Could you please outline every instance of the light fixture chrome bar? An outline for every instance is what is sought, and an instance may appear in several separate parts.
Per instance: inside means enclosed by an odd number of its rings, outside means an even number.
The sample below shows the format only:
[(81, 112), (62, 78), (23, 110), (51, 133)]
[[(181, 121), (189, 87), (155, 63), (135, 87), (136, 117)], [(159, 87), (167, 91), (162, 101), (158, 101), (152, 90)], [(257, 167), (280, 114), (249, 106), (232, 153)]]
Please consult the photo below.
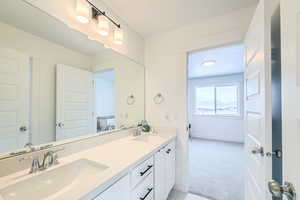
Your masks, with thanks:
[(92, 7), (93, 8), (98, 12), (98, 14), (105, 16), (106, 18), (116, 26), (119, 28), (121, 28), (121, 25), (115, 22), (113, 19), (106, 15), (107, 14), (103, 11), (102, 11), (99, 9), (92, 3), (88, 0), (86, 0)]

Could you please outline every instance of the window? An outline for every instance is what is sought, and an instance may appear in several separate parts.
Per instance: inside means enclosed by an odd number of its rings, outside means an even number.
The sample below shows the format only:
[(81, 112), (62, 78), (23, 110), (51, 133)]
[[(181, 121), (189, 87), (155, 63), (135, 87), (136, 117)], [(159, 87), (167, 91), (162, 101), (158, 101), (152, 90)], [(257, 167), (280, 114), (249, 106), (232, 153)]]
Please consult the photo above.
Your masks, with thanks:
[(239, 86), (237, 85), (224, 85), (222, 86), (197, 87), (195, 91), (195, 114), (202, 115), (217, 115), (236, 116), (240, 115), (239, 100)]
[(215, 113), (215, 88), (213, 87), (202, 87), (200, 88), (196, 88), (196, 112), (197, 114), (206, 115), (214, 115)]

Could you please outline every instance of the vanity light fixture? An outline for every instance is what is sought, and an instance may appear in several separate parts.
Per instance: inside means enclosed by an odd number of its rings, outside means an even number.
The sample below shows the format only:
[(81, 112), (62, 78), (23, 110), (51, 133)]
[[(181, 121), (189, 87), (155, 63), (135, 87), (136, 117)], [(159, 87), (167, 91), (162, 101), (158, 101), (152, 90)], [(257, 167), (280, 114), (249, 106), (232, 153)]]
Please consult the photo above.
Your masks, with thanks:
[(103, 36), (108, 36), (109, 34), (109, 22), (105, 16), (103, 15), (98, 15), (97, 19), (98, 19), (97, 29), (99, 34)]
[(90, 22), (91, 14), (91, 8), (87, 1), (85, 0), (77, 0), (76, 3), (76, 17), (78, 21), (84, 24), (88, 24)]
[(123, 33), (122, 29), (118, 28), (117, 27), (114, 31), (114, 43), (120, 45), (123, 43)]
[(216, 60), (207, 60), (203, 62), (202, 61), (201, 66), (206, 67), (210, 67), (215, 65), (216, 64)]
[(101, 35), (102, 36), (109, 36), (110, 30), (110, 22), (116, 27), (113, 32), (113, 43), (120, 45), (123, 43), (123, 30), (121, 29), (121, 25), (117, 23), (103, 11), (102, 11), (95, 6), (90, 0), (76, 0), (76, 16), (78, 21), (86, 24), (91, 22), (89, 21), (92, 21), (92, 25), (95, 31)]

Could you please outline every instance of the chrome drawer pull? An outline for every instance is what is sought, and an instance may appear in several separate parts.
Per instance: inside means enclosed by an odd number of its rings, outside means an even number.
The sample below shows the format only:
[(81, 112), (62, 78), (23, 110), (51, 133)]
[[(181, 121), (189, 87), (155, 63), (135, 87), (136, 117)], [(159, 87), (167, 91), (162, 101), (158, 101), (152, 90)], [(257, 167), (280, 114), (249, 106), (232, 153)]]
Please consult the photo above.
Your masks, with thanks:
[(148, 165), (148, 167), (145, 171), (141, 172), (140, 171), (140, 176), (142, 176), (146, 174), (153, 166), (154, 165)]
[(140, 197), (140, 200), (145, 200), (151, 192), (152, 192), (153, 188), (148, 188), (148, 192), (147, 193), (144, 197)]

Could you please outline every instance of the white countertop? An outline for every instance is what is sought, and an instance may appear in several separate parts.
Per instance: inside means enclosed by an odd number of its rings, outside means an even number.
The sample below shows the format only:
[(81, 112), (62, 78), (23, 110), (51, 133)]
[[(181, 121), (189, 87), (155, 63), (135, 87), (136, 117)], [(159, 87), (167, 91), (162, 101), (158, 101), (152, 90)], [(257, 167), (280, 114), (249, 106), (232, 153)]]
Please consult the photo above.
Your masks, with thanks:
[(5, 177), (0, 178), (0, 190), (9, 186), (37, 175), (81, 159), (85, 159), (96, 162), (103, 165), (109, 167), (101, 173), (101, 178), (97, 179), (97, 182), (82, 183), (82, 187), (75, 191), (69, 191), (68, 187), (64, 188), (62, 191), (47, 198), (47, 200), (61, 200), (90, 199), (94, 197), (123, 176), (132, 170), (137, 164), (146, 159), (163, 146), (175, 138), (175, 135), (169, 134), (153, 134), (145, 141), (141, 141), (133, 140), (137, 137), (130, 136), (112, 141), (108, 143), (65, 157), (58, 159), (60, 164), (56, 166), (35, 174), (28, 174), (28, 170), (18, 172)]

